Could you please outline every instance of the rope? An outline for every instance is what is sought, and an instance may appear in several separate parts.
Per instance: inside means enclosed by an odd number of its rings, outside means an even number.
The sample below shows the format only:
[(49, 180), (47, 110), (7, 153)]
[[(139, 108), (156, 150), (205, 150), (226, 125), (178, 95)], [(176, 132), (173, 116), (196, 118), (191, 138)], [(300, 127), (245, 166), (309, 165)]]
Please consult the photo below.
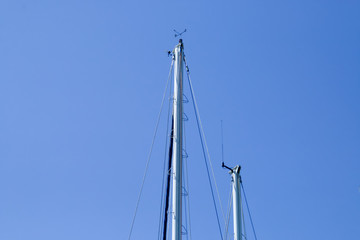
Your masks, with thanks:
[[(216, 201), (214, 195), (209, 169), (206, 159), (206, 157), (205, 148), (207, 152), (215, 183), (218, 194), (219, 199), (220, 201), (219, 193), (217, 187), (215, 178), (211, 162), (209, 153), (206, 142), (205, 136), (203, 132), (203, 128), (202, 127), (200, 118), (199, 113), (196, 102), (189, 73), (189, 69), (186, 62), (185, 58), (184, 56), (184, 60), (187, 72), (188, 81), (191, 92), (192, 100), (196, 118), (198, 130), (201, 142), (202, 150), (206, 167), (208, 178), (212, 196), (213, 201), (216, 215), (217, 219), (218, 226), (220, 233), (221, 239), (223, 240), (223, 236), (222, 234), (220, 222), (216, 205)], [(221, 205), (221, 200), (220, 202), (220, 207)], [(203, 146), (205, 142), (205, 146)], [(225, 218), (225, 216), (224, 219), (226, 222)], [(224, 216), (224, 212), (223, 215)]]
[(140, 190), (138, 197), (134, 214), (132, 221), (132, 222), (128, 239), (129, 240), (131, 239), (132, 232), (134, 225), (137, 213), (138, 208), (142, 193), (148, 169), (155, 140), (156, 135), (158, 128), (162, 111), (165, 98), (167, 89), (170, 81), (171, 71), (173, 66), (173, 62), (175, 61), (172, 61), (170, 69), (168, 78), (164, 92), (162, 99), (161, 105), (160, 107), (160, 111), (158, 115), (156, 126), (154, 132), (150, 149), (144, 173)]
[(244, 194), (244, 197), (246, 204), (249, 215), (250, 223), (251, 221), (252, 229), (254, 234), (255, 240), (257, 240), (257, 238), (254, 226), (251, 215), (250, 210), (248, 204), (247, 198), (245, 192), (242, 182), (240, 183)]

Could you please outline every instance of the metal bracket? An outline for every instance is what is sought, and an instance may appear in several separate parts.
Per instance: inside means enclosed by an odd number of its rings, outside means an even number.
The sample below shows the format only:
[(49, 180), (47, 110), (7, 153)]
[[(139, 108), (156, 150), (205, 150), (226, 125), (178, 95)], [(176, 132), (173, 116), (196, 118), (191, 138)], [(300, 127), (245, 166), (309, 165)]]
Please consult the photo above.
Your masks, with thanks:
[(223, 161), (222, 163), (222, 167), (227, 169), (231, 171), (229, 172), (233, 173), (235, 170), (237, 174), (239, 174), (241, 169), (241, 166), (240, 165), (236, 166), (233, 168), (231, 168), (225, 165)]
[(225, 165), (223, 161), (222, 163), (222, 168), (226, 168), (226, 169), (230, 170), (231, 174), (233, 171), (233, 169)]

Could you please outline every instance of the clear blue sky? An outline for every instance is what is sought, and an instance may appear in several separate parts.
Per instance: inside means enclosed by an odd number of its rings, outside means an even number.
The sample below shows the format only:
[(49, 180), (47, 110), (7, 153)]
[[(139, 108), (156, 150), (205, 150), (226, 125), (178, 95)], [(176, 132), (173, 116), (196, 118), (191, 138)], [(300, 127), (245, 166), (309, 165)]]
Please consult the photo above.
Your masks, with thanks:
[[(185, 49), (217, 179), (224, 205), (227, 201), (230, 177), (221, 167), (220, 119), (224, 121), (225, 160), (230, 165), (242, 164), (243, 178), (259, 239), (295, 240), (299, 239), (359, 239), (360, 231), (360, 3), (356, 1), (312, 0), (294, 1), (123, 1), (35, 0), (29, 1), (1, 0), (0, 5), (0, 240), (30, 240), (127, 239), (138, 193), (170, 63), (166, 53), (177, 44), (171, 29), (188, 30), (184, 37)], [(193, 239), (219, 239), (211, 199), (191, 105), (184, 107), (190, 119), (187, 123), (191, 193)], [(161, 124), (132, 239), (156, 239), (161, 185), (161, 173), (164, 150), (164, 117)]]

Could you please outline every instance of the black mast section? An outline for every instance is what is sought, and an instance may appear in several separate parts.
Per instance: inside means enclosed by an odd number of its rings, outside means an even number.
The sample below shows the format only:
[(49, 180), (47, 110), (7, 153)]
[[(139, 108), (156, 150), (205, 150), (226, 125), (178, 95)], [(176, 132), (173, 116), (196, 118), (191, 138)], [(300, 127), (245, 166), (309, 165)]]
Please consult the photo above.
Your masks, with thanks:
[(167, 234), (167, 228), (168, 212), (170, 196), (170, 189), (171, 171), (172, 161), (173, 143), (173, 136), (174, 120), (172, 117), (172, 124), (170, 140), (169, 156), (168, 165), (167, 177), (166, 188), (165, 208), (164, 214), (163, 231), (163, 240), (166, 240)]

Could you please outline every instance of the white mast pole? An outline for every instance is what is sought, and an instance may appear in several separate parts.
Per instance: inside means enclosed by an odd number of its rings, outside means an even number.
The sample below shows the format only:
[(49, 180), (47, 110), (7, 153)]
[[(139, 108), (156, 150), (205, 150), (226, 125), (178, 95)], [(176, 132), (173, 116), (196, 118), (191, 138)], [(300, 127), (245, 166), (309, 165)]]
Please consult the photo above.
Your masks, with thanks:
[(183, 100), (183, 46), (182, 41), (180, 38), (179, 43), (174, 50), (175, 63), (174, 61), (174, 94), (173, 111), (174, 119), (173, 140), (173, 145), (172, 178), (172, 191), (173, 195), (172, 200), (172, 240), (182, 240), (182, 172), (182, 139), (183, 117), (183, 106), (182, 108)]
[(241, 166), (237, 166), (233, 168), (231, 172), (230, 172), (232, 177), (232, 181), (233, 207), (233, 214), (234, 234), (234, 240), (242, 240), (242, 230), (241, 213), (242, 209), (241, 208), (241, 195), (240, 176), (240, 172)]

